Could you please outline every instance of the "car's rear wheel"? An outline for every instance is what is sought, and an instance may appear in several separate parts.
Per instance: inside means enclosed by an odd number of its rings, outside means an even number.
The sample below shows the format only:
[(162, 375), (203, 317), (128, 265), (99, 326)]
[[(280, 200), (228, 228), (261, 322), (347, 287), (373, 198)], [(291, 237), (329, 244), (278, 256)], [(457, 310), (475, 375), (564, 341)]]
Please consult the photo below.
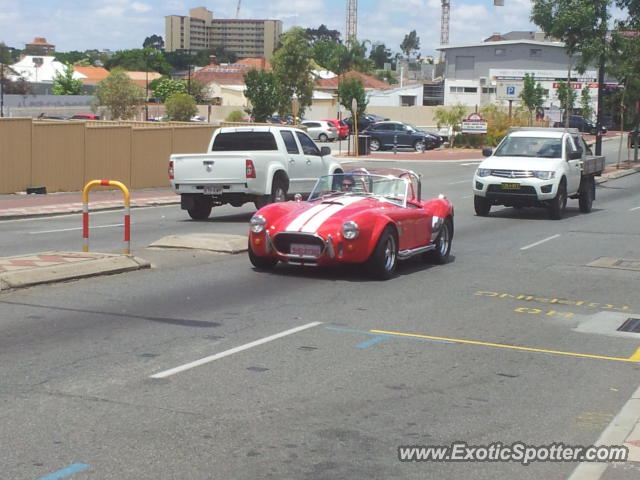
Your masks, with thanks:
[(376, 138), (371, 138), (370, 141), (370, 150), (373, 151), (379, 151), (381, 147), (380, 141)]
[(212, 208), (212, 199), (207, 196), (196, 196), (194, 199), (194, 204), (193, 208), (188, 209), (187, 211), (190, 216), (193, 220), (205, 220), (209, 218)]
[(424, 259), (437, 264), (444, 264), (449, 260), (450, 252), (452, 247), (453, 231), (453, 223), (451, 218), (446, 218), (444, 222), (441, 230), (435, 242), (435, 249), (424, 254)]
[(593, 199), (594, 197), (595, 183), (593, 177), (589, 177), (580, 194), (579, 199), (579, 208), (582, 213), (590, 213), (592, 210)]
[(263, 270), (273, 270), (278, 262), (278, 258), (266, 257), (262, 257), (255, 254), (252, 249), (250, 244), (248, 250), (249, 259), (252, 265), (258, 269)]
[(287, 183), (285, 179), (283, 179), (282, 175), (278, 175), (273, 179), (272, 186), (271, 194), (257, 197), (254, 203), (257, 209), (259, 209), (270, 203), (282, 202), (286, 202), (287, 192)]
[(474, 208), (477, 216), (488, 216), (491, 208), (491, 205), (487, 198), (476, 195), (474, 197)]
[(393, 275), (397, 266), (398, 258), (398, 246), (396, 234), (392, 227), (387, 226), (381, 234), (374, 250), (366, 264), (367, 270), (376, 278), (384, 280), (391, 278)]
[(328, 138), (328, 136), (326, 134), (322, 133), (318, 136), (318, 140), (321, 142), (327, 142)]
[(549, 215), (550, 219), (554, 220), (558, 220), (562, 218), (564, 211), (566, 207), (567, 201), (566, 185), (563, 179), (560, 184), (556, 195), (549, 205)]

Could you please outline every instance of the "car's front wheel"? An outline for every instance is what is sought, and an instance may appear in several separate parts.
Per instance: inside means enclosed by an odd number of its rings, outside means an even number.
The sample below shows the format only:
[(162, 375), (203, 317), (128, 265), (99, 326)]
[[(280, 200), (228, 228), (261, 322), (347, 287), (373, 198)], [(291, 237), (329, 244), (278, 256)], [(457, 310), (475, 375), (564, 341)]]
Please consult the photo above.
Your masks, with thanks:
[(262, 257), (255, 254), (252, 249), (250, 244), (248, 250), (249, 259), (252, 265), (260, 270), (273, 270), (278, 263), (278, 259), (270, 257)]
[(567, 198), (566, 185), (564, 179), (560, 184), (556, 195), (553, 200), (551, 200), (549, 207), (549, 215), (550, 219), (554, 220), (558, 220), (562, 218), (567, 202)]
[(318, 136), (318, 140), (321, 142), (327, 142), (328, 138), (329, 137), (325, 134), (323, 133)]
[(424, 152), (426, 149), (426, 145), (425, 141), (421, 140), (416, 140), (414, 143), (414, 147), (415, 151), (420, 152)]
[(384, 280), (391, 278), (393, 275), (397, 266), (398, 258), (398, 245), (396, 235), (392, 227), (387, 226), (381, 234), (374, 250), (366, 265), (370, 273), (376, 278)]
[(476, 195), (474, 197), (474, 208), (477, 216), (488, 216), (491, 208), (491, 205), (487, 198)]
[(438, 264), (444, 264), (449, 260), (450, 252), (452, 247), (453, 231), (453, 223), (451, 218), (446, 218), (439, 234), (435, 242), (435, 249), (424, 254), (425, 260)]
[(376, 138), (371, 138), (370, 141), (370, 150), (373, 151), (379, 151), (381, 147), (380, 141)]

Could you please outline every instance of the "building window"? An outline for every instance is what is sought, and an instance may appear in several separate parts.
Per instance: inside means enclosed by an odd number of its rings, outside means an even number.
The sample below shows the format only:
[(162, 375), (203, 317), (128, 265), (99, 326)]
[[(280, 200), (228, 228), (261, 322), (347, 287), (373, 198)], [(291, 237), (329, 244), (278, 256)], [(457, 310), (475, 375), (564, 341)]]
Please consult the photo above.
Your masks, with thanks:
[(450, 93), (477, 93), (477, 87), (467, 87), (454, 86), (450, 87)]
[(401, 106), (415, 106), (416, 104), (416, 97), (414, 96), (400, 95), (400, 100)]
[(464, 87), (464, 93), (477, 93), (477, 87)]
[(542, 55), (542, 49), (530, 49), (529, 56), (532, 57), (541, 57)]
[(482, 93), (485, 94), (495, 94), (496, 92), (496, 88), (494, 87), (483, 87), (482, 89)]
[(504, 56), (506, 53), (506, 49), (502, 48), (495, 48), (494, 52), (495, 56)]

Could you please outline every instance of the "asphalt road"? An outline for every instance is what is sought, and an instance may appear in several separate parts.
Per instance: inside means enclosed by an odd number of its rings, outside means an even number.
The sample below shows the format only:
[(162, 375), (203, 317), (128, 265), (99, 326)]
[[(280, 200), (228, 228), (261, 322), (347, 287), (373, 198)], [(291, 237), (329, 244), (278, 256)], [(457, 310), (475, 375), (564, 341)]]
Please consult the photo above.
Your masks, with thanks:
[[(397, 277), (387, 282), (371, 281), (357, 269), (278, 268), (273, 274), (253, 271), (245, 255), (229, 256), (200, 252), (162, 251), (145, 248), (153, 241), (167, 234), (195, 232), (245, 233), (252, 207), (216, 209), (208, 222), (192, 222), (177, 206), (133, 210), (132, 252), (153, 262), (154, 269), (1, 293), (0, 298), (0, 376), (2, 479), (39, 479), (60, 471), (75, 479), (321, 479), (568, 478), (576, 463), (551, 463), (399, 462), (399, 445), (446, 445), (459, 440), (478, 446), (496, 443), (592, 445), (640, 385), (639, 364), (625, 361), (640, 347), (638, 334), (619, 334), (614, 330), (627, 318), (640, 317), (637, 271), (587, 266), (601, 256), (640, 260), (640, 174), (600, 184), (592, 214), (579, 214), (577, 200), (570, 200), (566, 219), (551, 222), (543, 210), (496, 208), (488, 218), (474, 217), (470, 188), (474, 162), (412, 164), (424, 177), (423, 196), (445, 194), (453, 201), (456, 211), (452, 262), (441, 266), (425, 265), (415, 258), (401, 265)], [(79, 215), (44, 219), (1, 222), (0, 250), (11, 254), (81, 247)], [(117, 251), (121, 233), (116, 212), (92, 215), (92, 250)], [(637, 478), (638, 470), (609, 468), (603, 478)]]

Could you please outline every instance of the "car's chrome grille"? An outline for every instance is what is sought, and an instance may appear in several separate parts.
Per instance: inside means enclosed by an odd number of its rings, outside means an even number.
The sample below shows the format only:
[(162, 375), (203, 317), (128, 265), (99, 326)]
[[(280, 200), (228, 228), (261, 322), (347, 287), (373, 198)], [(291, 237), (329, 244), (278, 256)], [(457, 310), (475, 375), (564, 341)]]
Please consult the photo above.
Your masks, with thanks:
[(531, 171), (513, 170), (495, 170), (491, 170), (491, 175), (493, 176), (507, 178), (530, 178), (535, 177)]
[(298, 244), (320, 246), (324, 250), (325, 244), (321, 238), (314, 234), (309, 234), (294, 232), (282, 232), (275, 235), (273, 243), (277, 251), (286, 254), (291, 253), (291, 244), (293, 243)]

